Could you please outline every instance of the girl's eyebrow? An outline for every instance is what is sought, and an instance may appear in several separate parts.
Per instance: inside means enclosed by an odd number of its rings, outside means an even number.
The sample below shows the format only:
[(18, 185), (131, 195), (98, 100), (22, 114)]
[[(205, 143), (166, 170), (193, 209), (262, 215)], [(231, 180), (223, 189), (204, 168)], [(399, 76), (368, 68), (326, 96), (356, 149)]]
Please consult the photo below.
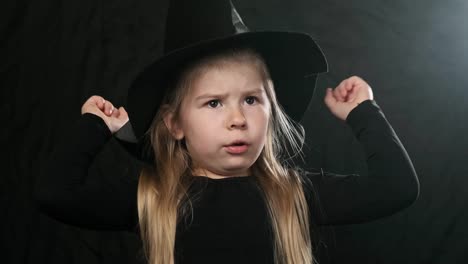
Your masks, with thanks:
[[(223, 98), (227, 96), (227, 93), (221, 94), (212, 94), (206, 93), (208, 94), (203, 94), (199, 96), (198, 95), (195, 99), (196, 101), (207, 98), (211, 98), (216, 97)], [(262, 93), (265, 91), (262, 89), (256, 89), (254, 90), (250, 90), (243, 93), (245, 94), (257, 94)]]

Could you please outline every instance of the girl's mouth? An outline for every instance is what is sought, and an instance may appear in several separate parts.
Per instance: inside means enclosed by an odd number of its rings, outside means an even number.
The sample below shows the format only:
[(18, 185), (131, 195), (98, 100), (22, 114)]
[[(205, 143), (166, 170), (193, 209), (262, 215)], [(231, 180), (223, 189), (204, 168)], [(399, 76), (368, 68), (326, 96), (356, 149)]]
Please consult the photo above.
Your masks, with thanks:
[(249, 145), (243, 142), (239, 142), (225, 146), (227, 152), (231, 154), (241, 154), (247, 151), (249, 146)]

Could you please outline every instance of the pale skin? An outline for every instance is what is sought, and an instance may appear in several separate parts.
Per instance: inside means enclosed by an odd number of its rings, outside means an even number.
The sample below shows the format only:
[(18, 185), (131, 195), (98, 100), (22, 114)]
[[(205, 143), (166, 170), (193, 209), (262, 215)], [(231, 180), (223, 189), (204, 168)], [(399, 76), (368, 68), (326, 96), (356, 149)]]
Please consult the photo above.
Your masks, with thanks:
[[(174, 118), (173, 113), (168, 113), (164, 119), (166, 126), (171, 130), (174, 137), (179, 140), (185, 137), (187, 148), (195, 165), (192, 175), (201, 175), (213, 178), (219, 178), (250, 175), (250, 168), (262, 151), (267, 132), (270, 106), (260, 75), (248, 64), (231, 63), (220, 69), (211, 69), (195, 81), (182, 103), (179, 119)], [(248, 145), (247, 152), (240, 154), (229, 153), (225, 146), (237, 140), (245, 141)]]
[[(164, 122), (175, 139), (180, 140), (184, 138), (189, 152), (195, 165), (192, 175), (203, 176), (215, 179), (230, 177), (250, 175), (250, 167), (258, 157), (264, 145), (269, 117), (270, 104), (262, 84), (260, 77), (252, 66), (238, 64), (233, 67), (226, 67), (216, 70), (210, 70), (196, 80), (192, 88), (183, 100), (180, 118), (176, 120), (170, 111), (165, 115)], [(373, 100), (373, 93), (371, 88), (361, 77), (353, 76), (344, 80), (335, 88), (327, 88), (324, 102), (334, 116), (344, 121), (352, 110), (360, 103), (368, 99)], [(128, 115), (123, 107), (115, 108), (111, 102), (98, 95), (93, 95), (82, 106), (81, 113), (92, 113), (102, 118), (113, 134), (129, 120)], [(249, 144), (247, 152), (240, 154), (233, 154), (226, 151), (225, 145), (237, 139), (245, 140)], [(212, 97), (202, 97), (210, 93)]]

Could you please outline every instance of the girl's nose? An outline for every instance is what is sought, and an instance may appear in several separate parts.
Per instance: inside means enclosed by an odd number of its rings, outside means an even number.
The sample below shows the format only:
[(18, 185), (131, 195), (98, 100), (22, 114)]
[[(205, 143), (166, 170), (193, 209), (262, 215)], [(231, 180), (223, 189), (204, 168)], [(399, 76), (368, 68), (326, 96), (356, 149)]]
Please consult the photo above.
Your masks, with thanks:
[(228, 120), (228, 125), (229, 129), (234, 129), (239, 128), (244, 129), (246, 126), (246, 119), (244, 114), (242, 110), (238, 107), (234, 109), (232, 109), (230, 116)]

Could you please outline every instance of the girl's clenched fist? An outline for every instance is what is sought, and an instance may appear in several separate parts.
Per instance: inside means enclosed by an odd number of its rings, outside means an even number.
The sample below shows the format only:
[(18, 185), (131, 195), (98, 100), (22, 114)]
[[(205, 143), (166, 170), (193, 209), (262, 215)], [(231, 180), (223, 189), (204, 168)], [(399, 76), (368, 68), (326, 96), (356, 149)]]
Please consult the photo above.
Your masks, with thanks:
[(81, 114), (90, 113), (94, 114), (102, 118), (112, 133), (112, 134), (119, 130), (123, 125), (129, 121), (129, 118), (127, 113), (123, 107), (115, 108), (111, 102), (106, 100), (102, 96), (94, 95), (89, 98), (83, 105), (81, 109)]
[(364, 80), (357, 76), (353, 76), (342, 81), (335, 89), (327, 88), (326, 93), (324, 100), (325, 103), (332, 113), (337, 117), (342, 120), (346, 120), (348, 115), (357, 105), (366, 100), (373, 100), (373, 92), (370, 86)]

